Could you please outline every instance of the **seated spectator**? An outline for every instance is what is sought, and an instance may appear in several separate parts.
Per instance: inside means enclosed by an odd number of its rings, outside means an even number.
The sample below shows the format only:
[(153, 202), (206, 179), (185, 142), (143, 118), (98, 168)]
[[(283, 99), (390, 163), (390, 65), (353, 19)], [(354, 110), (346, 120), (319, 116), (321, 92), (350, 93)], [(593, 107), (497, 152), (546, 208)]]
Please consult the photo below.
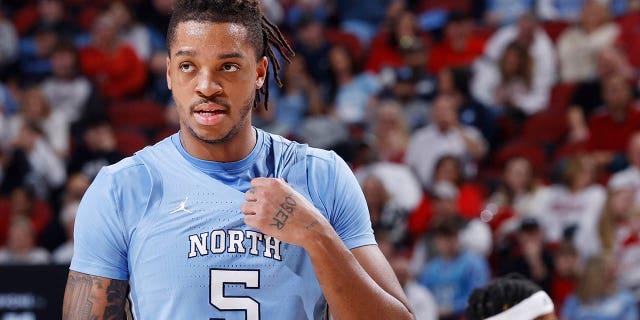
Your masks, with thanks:
[(438, 256), (428, 262), (417, 278), (419, 283), (426, 286), (433, 294), (437, 304), (439, 319), (457, 319), (463, 315), (470, 295), (473, 290), (486, 284), (490, 275), (486, 260), (480, 256), (462, 249), (459, 238), (460, 227), (456, 220), (444, 220), (434, 231), (434, 245)]
[(632, 205), (640, 207), (640, 131), (636, 131), (630, 136), (626, 154), (626, 158), (629, 164), (627, 168), (617, 172), (611, 176), (608, 183), (608, 187), (615, 190), (620, 189), (627, 189), (632, 191), (634, 200)]
[(592, 115), (588, 121), (589, 137), (587, 142), (589, 150), (593, 151), (598, 164), (609, 169), (615, 169), (620, 167), (621, 159), (624, 158), (622, 154), (628, 145), (631, 136), (635, 131), (640, 130), (640, 113), (634, 100), (631, 83), (623, 77), (619, 75), (613, 75), (608, 78), (603, 80), (603, 89), (602, 93), (604, 101), (604, 106)]
[(411, 272), (409, 259), (401, 255), (397, 254), (390, 258), (390, 263), (393, 270), (407, 297), (412, 308), (416, 320), (438, 320), (437, 306), (433, 296), (429, 290), (424, 286), (420, 284), (415, 280), (415, 276)]
[(115, 137), (112, 127), (106, 119), (92, 119), (86, 121), (84, 131), (82, 134), (82, 139), (74, 150), (70, 157), (68, 164), (68, 170), (69, 174), (82, 173), (91, 180), (95, 177), (100, 169), (104, 166), (116, 163), (124, 157), (118, 150)]
[(468, 182), (463, 162), (460, 158), (452, 155), (444, 155), (438, 159), (435, 165), (432, 183), (428, 189), (432, 191), (438, 183), (445, 182), (453, 184), (457, 189), (457, 209), (460, 215), (466, 219), (469, 220), (479, 217), (482, 204), (484, 200), (481, 190), (474, 184)]
[(575, 25), (565, 30), (558, 39), (557, 43), (560, 71), (560, 78), (562, 82), (574, 82), (589, 81), (596, 77), (597, 58), (601, 50), (612, 45), (616, 39), (619, 29), (617, 25), (611, 20), (607, 4), (600, 0), (586, 0), (583, 5), (579, 22)]
[(371, 101), (381, 89), (381, 85), (376, 76), (368, 72), (361, 72), (358, 63), (344, 46), (333, 46), (329, 52), (329, 60), (331, 77), (330, 82), (330, 90), (333, 103), (337, 117), (346, 124), (362, 124), (368, 121), (367, 116), (371, 108)]
[(55, 249), (52, 254), (52, 262), (56, 264), (70, 264), (73, 256), (73, 233), (75, 218), (77, 211), (79, 202), (73, 202), (69, 203), (62, 208), (61, 213), (59, 217), (60, 223), (64, 228), (67, 239), (67, 241)]
[(486, 106), (475, 99), (471, 92), (471, 87), (472, 74), (470, 68), (464, 67), (457, 67), (453, 68), (443, 68), (438, 75), (438, 93), (451, 95), (460, 101), (459, 118), (460, 123), (468, 126), (472, 126), (481, 131), (486, 141), (492, 146), (495, 144), (495, 134), (497, 122), (496, 114)]
[(8, 71), (8, 67), (16, 61), (18, 57), (19, 48), (18, 37), (15, 29), (12, 23), (0, 12), (0, 38), (4, 40), (0, 42), (0, 79), (3, 79)]
[(141, 94), (147, 79), (147, 70), (144, 62), (139, 59), (134, 49), (121, 41), (118, 37), (118, 31), (115, 19), (109, 12), (104, 12), (95, 20), (92, 30), (92, 40), (89, 45), (80, 49), (80, 63), (83, 73), (89, 77), (97, 88), (99, 93), (104, 97), (112, 100), (121, 99)]
[(6, 243), (9, 231), (9, 227), (12, 221), (21, 217), (27, 218), (30, 222), (32, 228), (31, 232), (33, 232), (36, 238), (39, 238), (52, 220), (52, 213), (49, 204), (45, 201), (36, 198), (32, 188), (21, 186), (13, 189), (8, 197), (0, 198), (0, 225), (0, 246)]
[(28, 218), (19, 216), (12, 219), (9, 229), (7, 242), (5, 247), (0, 249), (0, 265), (29, 265), (48, 264), (50, 260), (50, 254), (46, 249), (36, 246), (36, 238)]
[(357, 0), (339, 1), (336, 4), (336, 10), (339, 14), (341, 23), (340, 28), (350, 33), (357, 35), (361, 42), (365, 45), (369, 44), (370, 40), (374, 35), (379, 26), (380, 21), (384, 20), (387, 6), (391, 1), (387, 0), (381, 1)]
[(60, 159), (64, 159), (67, 157), (69, 148), (69, 123), (66, 117), (61, 110), (54, 109), (45, 96), (43, 88), (39, 87), (32, 87), (25, 92), (19, 113), (9, 119), (8, 127), (9, 133), (8, 138), (16, 141), (21, 130), (26, 124), (36, 126), (39, 131), (42, 131), (43, 137), (51, 148)]
[(66, 171), (64, 166), (64, 162), (55, 152), (48, 142), (39, 126), (30, 122), (25, 122), (18, 131), (12, 143), (14, 148), (9, 160), (8, 169), (17, 171), (11, 172), (12, 178), (6, 179), (2, 183), (15, 186), (28, 185), (34, 189), (36, 197), (40, 199), (46, 199), (50, 193), (63, 185), (66, 178)]
[[(389, 31), (383, 30), (373, 39), (369, 51), (369, 56), (365, 64), (365, 70), (378, 73), (385, 68), (397, 69), (406, 65), (404, 53), (407, 49), (420, 46), (428, 48), (431, 41), (427, 34), (422, 32), (417, 25), (416, 18), (412, 12), (404, 11), (394, 22)], [(415, 44), (417, 42), (422, 44)]]
[(465, 165), (474, 168), (474, 161), (480, 159), (486, 154), (487, 146), (480, 132), (476, 128), (461, 125), (458, 119), (458, 109), (457, 100), (450, 96), (440, 95), (434, 101), (431, 111), (432, 123), (425, 127), (414, 132), (409, 143), (405, 157), (405, 161), (416, 173), (423, 187), (427, 188), (431, 183), (436, 162), (442, 155), (453, 155), (464, 159)]
[(516, 230), (522, 217), (528, 215), (535, 204), (533, 202), (534, 196), (539, 188), (540, 184), (535, 175), (535, 170), (529, 160), (523, 157), (513, 157), (506, 162), (502, 176), (494, 193), (490, 196), (486, 210), (490, 211), (490, 216), (483, 216), (484, 219), (488, 220), (497, 238), (500, 238)]
[(597, 60), (597, 76), (590, 80), (579, 82), (575, 88), (569, 103), (568, 115), (569, 133), (568, 140), (571, 142), (579, 142), (588, 138), (589, 133), (587, 121), (591, 116), (594, 111), (604, 105), (603, 90), (603, 84), (604, 80), (616, 75), (620, 75), (626, 79), (631, 80), (632, 76), (632, 69), (620, 51), (614, 48), (603, 48), (598, 55)]
[(576, 292), (567, 299), (562, 309), (562, 319), (569, 320), (589, 319), (616, 320), (622, 319), (629, 320), (637, 320), (639, 317), (636, 303), (632, 294), (625, 290), (617, 289), (615, 262), (612, 256), (602, 255), (592, 257), (588, 260), (583, 271), (577, 286)]
[(396, 101), (390, 100), (385, 100), (378, 103), (375, 112), (375, 117), (372, 124), (372, 133), (373, 145), (380, 161), (385, 161), (401, 163), (404, 157), (409, 141), (410, 135), (407, 120), (401, 106)]
[(564, 240), (573, 241), (581, 255), (585, 259), (598, 253), (600, 249), (599, 243), (593, 240), (598, 238), (598, 223), (602, 209), (606, 200), (606, 193), (603, 187), (595, 183), (596, 167), (594, 159), (587, 155), (579, 155), (570, 159), (562, 173), (562, 177), (560, 182), (540, 189), (534, 197), (530, 214), (536, 218), (543, 227), (546, 241), (556, 243)]
[(374, 231), (381, 230), (387, 234), (388, 239), (396, 248), (406, 244), (406, 218), (408, 213), (407, 209), (402, 207), (395, 198), (393, 198), (387, 190), (382, 180), (373, 174), (368, 174), (362, 183), (362, 187), (369, 211), (372, 227)]
[(304, 16), (298, 23), (295, 29), (295, 34), (293, 49), (297, 56), (301, 56), (305, 64), (305, 68), (315, 82), (321, 85), (329, 82), (330, 76), (329, 52), (332, 46), (325, 37), (325, 28), (321, 21), (312, 16)]
[(555, 83), (557, 70), (556, 61), (556, 53), (553, 43), (547, 34), (532, 14), (524, 14), (518, 18), (517, 23), (502, 27), (495, 32), (488, 41), (485, 46), (485, 57), (494, 62), (498, 61), (503, 55), (506, 48), (515, 40), (526, 48), (532, 58), (532, 83), (537, 87), (543, 88), (547, 87), (550, 88)]
[(322, 108), (321, 90), (318, 85), (313, 79), (307, 70), (304, 58), (296, 56), (283, 68), (283, 86), (280, 94), (274, 100), (275, 108), (275, 121), (285, 135), (290, 135), (297, 136), (299, 128), (304, 118), (310, 110)]
[(567, 297), (568, 297), (574, 292), (582, 270), (582, 261), (577, 250), (573, 244), (569, 242), (563, 242), (554, 250), (554, 266), (550, 294), (557, 308), (561, 310)]
[(45, 79), (42, 85), (42, 91), (48, 103), (52, 109), (63, 114), (67, 123), (72, 123), (80, 119), (86, 110), (93, 91), (91, 84), (88, 79), (79, 73), (78, 57), (78, 53), (75, 47), (72, 43), (63, 41), (59, 43), (54, 50), (51, 58), (52, 64), (52, 75)]
[(509, 319), (528, 320), (556, 320), (554, 312), (554, 305), (549, 296), (540, 288), (530, 281), (516, 274), (512, 274), (507, 276), (495, 279), (488, 283), (485, 287), (474, 290), (469, 299), (466, 311), (466, 320), (505, 320)]
[(531, 56), (527, 47), (517, 41), (512, 41), (505, 49), (496, 64), (486, 59), (478, 60), (474, 66), (474, 75), (472, 83), (472, 92), (475, 98), (483, 104), (495, 110), (495, 112), (517, 123), (522, 123), (526, 117), (546, 108), (550, 97), (550, 86), (535, 77), (535, 57)]
[(50, 27), (46, 26), (39, 26), (32, 37), (21, 38), (20, 44), (19, 63), (19, 78), (22, 85), (25, 86), (35, 85), (51, 74), (52, 70), (51, 56), (54, 48), (60, 39), (60, 34)]
[(110, 4), (108, 10), (115, 20), (115, 29), (120, 31), (119, 37), (123, 43), (126, 43), (134, 49), (139, 59), (146, 62), (150, 59), (153, 52), (152, 35), (151, 31), (143, 24), (138, 21), (130, 5), (122, 1), (115, 1)]
[(503, 276), (512, 273), (518, 273), (533, 281), (545, 291), (550, 292), (553, 266), (553, 257), (549, 248), (545, 246), (544, 238), (544, 234), (538, 222), (535, 218), (523, 218), (520, 223), (519, 229), (510, 237), (499, 243), (496, 246), (495, 258), (497, 262), (496, 268), (498, 276)]
[(491, 26), (502, 26), (511, 24), (516, 22), (520, 17), (533, 9), (534, 1), (532, 0), (487, 0), (485, 3), (484, 24)]
[(477, 57), (481, 56), (484, 50), (484, 40), (479, 38), (473, 34), (474, 24), (471, 16), (464, 12), (457, 10), (450, 12), (444, 30), (444, 38), (432, 48), (429, 59), (430, 63), (429, 68), (432, 73), (437, 74), (443, 69), (447, 68), (465, 66), (470, 66)]

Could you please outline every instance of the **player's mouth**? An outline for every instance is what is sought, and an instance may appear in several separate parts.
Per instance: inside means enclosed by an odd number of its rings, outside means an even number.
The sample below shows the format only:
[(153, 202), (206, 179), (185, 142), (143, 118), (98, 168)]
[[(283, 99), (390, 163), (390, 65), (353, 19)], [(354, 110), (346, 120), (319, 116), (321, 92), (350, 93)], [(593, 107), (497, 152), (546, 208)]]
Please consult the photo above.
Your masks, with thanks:
[(195, 119), (198, 124), (203, 125), (214, 125), (219, 123), (227, 114), (227, 110), (219, 106), (206, 105), (204, 106), (200, 106), (196, 107), (193, 113)]

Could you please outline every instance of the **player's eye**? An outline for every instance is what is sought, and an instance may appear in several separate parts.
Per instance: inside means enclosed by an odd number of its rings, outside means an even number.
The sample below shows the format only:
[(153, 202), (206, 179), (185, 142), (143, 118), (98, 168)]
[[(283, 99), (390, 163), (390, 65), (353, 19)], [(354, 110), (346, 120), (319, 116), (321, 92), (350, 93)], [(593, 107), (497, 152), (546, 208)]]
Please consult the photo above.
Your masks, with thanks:
[(182, 72), (189, 73), (195, 70), (192, 64), (187, 62), (184, 63), (181, 63), (179, 66), (179, 68)]
[(222, 70), (225, 72), (234, 72), (240, 69), (239, 68), (236, 64), (225, 64), (222, 66)]

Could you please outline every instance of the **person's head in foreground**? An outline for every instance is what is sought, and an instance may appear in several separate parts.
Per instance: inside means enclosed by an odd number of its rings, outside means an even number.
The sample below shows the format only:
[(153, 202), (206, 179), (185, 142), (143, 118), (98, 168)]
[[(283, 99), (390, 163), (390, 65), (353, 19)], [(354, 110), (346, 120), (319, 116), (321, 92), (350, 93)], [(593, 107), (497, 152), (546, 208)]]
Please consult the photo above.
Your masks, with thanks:
[(494, 279), (484, 287), (474, 290), (469, 299), (466, 311), (466, 320), (557, 320), (554, 311), (554, 305), (550, 297), (538, 286), (534, 283), (518, 275), (509, 275), (505, 277)]

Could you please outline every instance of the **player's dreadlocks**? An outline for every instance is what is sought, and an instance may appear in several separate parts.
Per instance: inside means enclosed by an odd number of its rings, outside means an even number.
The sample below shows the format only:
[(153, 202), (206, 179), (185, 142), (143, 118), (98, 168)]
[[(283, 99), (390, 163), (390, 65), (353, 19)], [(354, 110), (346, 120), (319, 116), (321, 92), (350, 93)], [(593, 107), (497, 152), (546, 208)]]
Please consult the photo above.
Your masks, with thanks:
[[(294, 53), (276, 25), (270, 22), (261, 12), (259, 0), (180, 0), (176, 2), (167, 32), (166, 44), (169, 48), (174, 40), (176, 27), (180, 22), (189, 21), (194, 21), (224, 23), (236, 23), (244, 26), (248, 32), (248, 39), (254, 46), (257, 60), (266, 56), (269, 60), (269, 64), (273, 66), (273, 76), (278, 86), (282, 87), (282, 82), (278, 74), (281, 68), (280, 64), (272, 48), (276, 48), (284, 60), (289, 62)], [(253, 103), (255, 108), (260, 101), (260, 94), (264, 95), (264, 104), (267, 109), (269, 94), (269, 69), (267, 69), (264, 87), (256, 91), (256, 98)]]
[(537, 292), (541, 290), (537, 285), (518, 274), (510, 274), (505, 277), (496, 279), (490, 282), (486, 287), (475, 289), (472, 293), (468, 301), (466, 312), (466, 319), (471, 320), (481, 320), (498, 314), (512, 307)]

